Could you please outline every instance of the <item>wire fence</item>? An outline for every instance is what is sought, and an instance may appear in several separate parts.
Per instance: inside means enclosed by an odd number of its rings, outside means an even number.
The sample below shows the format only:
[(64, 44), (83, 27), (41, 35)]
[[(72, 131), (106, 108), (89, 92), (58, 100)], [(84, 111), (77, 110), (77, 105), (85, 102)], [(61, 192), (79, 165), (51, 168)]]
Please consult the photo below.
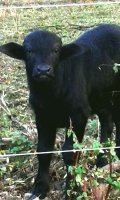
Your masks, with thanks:
[(71, 7), (86, 6), (91, 6), (104, 5), (119, 4), (120, 4), (120, 1), (112, 1), (108, 2), (110, 1), (104, 1), (106, 2), (99, 1), (101, 2), (97, 2), (81, 3), (70, 3), (60, 4), (56, 4), (50, 5), (52, 4), (42, 5), (34, 5), (36, 4), (21, 6), (0, 6), (0, 10), (4, 10), (19, 9), (35, 9), (48, 8), (52, 8), (67, 7)]
[[(57, 4), (37, 5), (39, 4), (35, 5), (36, 4), (21, 6), (0, 6), (0, 10), (12, 10), (17, 9), (15, 10), (20, 9), (38, 9), (53, 8), (66, 7), (70, 7), (87, 6), (92, 6), (103, 5), (120, 4), (120, 0), (118, 1), (103, 1), (105, 2), (101, 1), (97, 2), (81, 3), (65, 3)], [(105, 150), (116, 149), (120, 148), (120, 146), (115, 146), (117, 147), (108, 147), (92, 148), (85, 148), (69, 150), (50, 151), (44, 152), (37, 152), (31, 153), (25, 152), (27, 153), (5, 154), (6, 155), (0, 154), (0, 159), (6, 158), (9, 157), (26, 156), (36, 155), (43, 154), (54, 154), (67, 153), (72, 152), (76, 153), (74, 152), (92, 151), (99, 150), (97, 151)]]
[(74, 153), (78, 152), (91, 151), (96, 151), (107, 150), (116, 149), (120, 148), (120, 146), (116, 146), (118, 147), (108, 147), (94, 148), (83, 148), (79, 149), (67, 150), (50, 151), (39, 152), (29, 153), (20, 153), (16, 154), (18, 153), (14, 154), (10, 154), (0, 155), (0, 159), (9, 157), (10, 159), (10, 157), (25, 156), (38, 155), (49, 154), (53, 154), (68, 153), (72, 152)]

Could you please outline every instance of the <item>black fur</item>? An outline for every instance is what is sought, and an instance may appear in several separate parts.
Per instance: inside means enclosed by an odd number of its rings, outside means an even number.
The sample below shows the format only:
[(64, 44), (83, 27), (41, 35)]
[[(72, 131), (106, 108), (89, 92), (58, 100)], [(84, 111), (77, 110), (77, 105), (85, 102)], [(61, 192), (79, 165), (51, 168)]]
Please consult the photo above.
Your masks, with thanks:
[[(34, 31), (28, 35), (26, 37), (22, 46), (14, 43), (10, 43), (0, 46), (0, 51), (14, 58), (25, 60), (29, 88), (30, 90), (30, 103), (35, 113), (36, 123), (38, 134), (38, 146), (37, 151), (49, 151), (53, 150), (54, 143), (56, 135), (56, 129), (59, 127), (64, 127), (69, 128), (69, 120), (71, 117), (73, 128), (80, 143), (82, 141), (88, 117), (93, 113), (97, 113), (100, 119), (102, 127), (101, 140), (103, 142), (111, 135), (113, 119), (118, 128), (117, 135), (120, 139), (119, 128), (119, 112), (117, 109), (118, 102), (115, 101), (114, 107), (111, 102), (113, 97), (112, 95), (112, 91), (120, 90), (120, 72), (116, 73), (113, 69), (114, 63), (120, 63), (120, 27), (115, 25), (103, 24), (86, 32), (76, 40), (69, 44), (63, 46), (60, 38), (53, 33), (43, 30)], [(44, 198), (49, 188), (49, 179), (48, 175), (51, 158), (51, 154), (46, 155), (38, 155), (39, 167), (37, 177), (35, 182), (34, 195), (40, 195), (40, 198)], [(68, 139), (66, 135), (66, 140), (63, 149), (72, 149), (73, 147), (72, 137)], [(71, 154), (64, 154), (63, 156), (66, 164), (72, 164), (73, 162)], [(117, 145), (120, 145), (120, 140), (116, 139)]]

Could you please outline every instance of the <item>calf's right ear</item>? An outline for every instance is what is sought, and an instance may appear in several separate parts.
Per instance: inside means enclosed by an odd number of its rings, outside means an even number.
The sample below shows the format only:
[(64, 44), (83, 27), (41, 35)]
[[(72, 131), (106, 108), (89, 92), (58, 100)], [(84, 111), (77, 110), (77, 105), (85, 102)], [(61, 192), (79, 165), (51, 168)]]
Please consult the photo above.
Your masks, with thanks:
[(11, 42), (0, 46), (0, 52), (1, 52), (13, 58), (21, 60), (24, 60), (24, 51), (23, 46), (13, 42)]
[(71, 44), (64, 45), (62, 46), (60, 55), (60, 59), (63, 60), (75, 55), (76, 54), (82, 55), (90, 50), (90, 49), (87, 45), (81, 44), (79, 45), (75, 43), (69, 43)]

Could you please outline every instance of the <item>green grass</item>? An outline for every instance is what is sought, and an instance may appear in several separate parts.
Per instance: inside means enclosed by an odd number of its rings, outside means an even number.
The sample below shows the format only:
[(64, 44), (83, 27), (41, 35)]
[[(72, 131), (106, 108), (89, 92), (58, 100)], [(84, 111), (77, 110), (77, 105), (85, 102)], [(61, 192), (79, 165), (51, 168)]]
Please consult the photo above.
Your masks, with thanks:
[[(10, 6), (8, 5), (13, 5), (17, 6), (15, 5), (19, 6), (24, 5), (28, 5), (33, 4), (31, 5), (36, 4), (54, 4), (69, 3), (80, 3), (80, 1), (78, 0), (56, 0), (58, 1), (54, 0), (20, 0), (22, 1), (14, 0), (2, 0), (0, 3), (0, 5), (5, 5)], [(97, 2), (100, 0), (91, 0), (91, 2)], [(84, 0), (82, 2), (86, 3), (84, 2), (89, 3), (90, 1), (88, 0), (84, 1)]]

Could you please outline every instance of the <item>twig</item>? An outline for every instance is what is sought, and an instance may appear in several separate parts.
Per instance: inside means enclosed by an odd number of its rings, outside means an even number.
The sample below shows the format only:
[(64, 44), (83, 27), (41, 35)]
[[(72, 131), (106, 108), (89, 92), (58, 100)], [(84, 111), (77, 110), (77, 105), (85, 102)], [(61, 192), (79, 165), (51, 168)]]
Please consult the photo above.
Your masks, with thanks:
[(92, 183), (92, 179), (90, 175), (89, 177), (90, 185), (92, 189), (93, 194), (95, 198), (95, 200), (99, 200), (99, 199), (96, 194), (96, 188), (93, 188)]
[(2, 93), (0, 96), (1, 96), (0, 99), (1, 104), (0, 107), (10, 116), (11, 116), (11, 112), (10, 112), (9, 108), (8, 108), (4, 98), (5, 98), (6, 95), (5, 94), (3, 90)]
[[(116, 170), (120, 169), (120, 160), (116, 161), (112, 163), (111, 162), (112, 167), (112, 171), (116, 171)], [(110, 165), (109, 164), (101, 168), (103, 172), (103, 175), (105, 175), (109, 170)]]
[(75, 168), (78, 164), (78, 163), (80, 156), (80, 152), (76, 152), (75, 161), (74, 167), (75, 165)]

